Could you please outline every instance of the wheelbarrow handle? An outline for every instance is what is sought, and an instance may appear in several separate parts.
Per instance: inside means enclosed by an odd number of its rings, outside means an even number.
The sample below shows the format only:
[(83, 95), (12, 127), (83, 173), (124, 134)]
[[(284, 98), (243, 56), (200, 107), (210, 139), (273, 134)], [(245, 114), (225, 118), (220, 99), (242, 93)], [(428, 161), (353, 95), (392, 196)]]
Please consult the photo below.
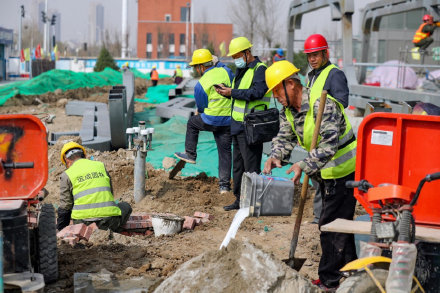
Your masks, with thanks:
[(17, 169), (34, 168), (34, 162), (23, 162), (19, 163), (3, 163), (3, 167), (6, 169), (7, 168)]

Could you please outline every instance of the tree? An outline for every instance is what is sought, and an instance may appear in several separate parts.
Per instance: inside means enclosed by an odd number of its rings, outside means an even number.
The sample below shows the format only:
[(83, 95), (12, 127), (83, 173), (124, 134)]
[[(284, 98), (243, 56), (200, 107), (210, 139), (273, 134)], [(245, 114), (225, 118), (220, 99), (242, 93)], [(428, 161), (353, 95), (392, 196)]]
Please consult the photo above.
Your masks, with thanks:
[(113, 58), (110, 54), (108, 50), (104, 47), (103, 47), (100, 52), (98, 59), (94, 68), (94, 71), (97, 72), (103, 71), (106, 67), (109, 67), (115, 70), (119, 70), (119, 68), (116, 64)]
[(300, 69), (300, 73), (304, 75), (307, 73), (308, 68), (308, 64), (307, 55), (301, 51), (301, 52), (293, 54), (293, 59), (292, 61), (295, 66), (299, 69)]
[[(255, 0), (243, 0), (239, 1), (230, 1), (231, 12), (230, 16), (231, 20), (237, 27), (239, 34), (248, 38), (251, 43), (255, 42), (254, 41), (254, 34), (256, 31), (257, 21), (260, 12), (255, 5)], [(256, 0), (259, 1), (265, 1), (263, 0)]]

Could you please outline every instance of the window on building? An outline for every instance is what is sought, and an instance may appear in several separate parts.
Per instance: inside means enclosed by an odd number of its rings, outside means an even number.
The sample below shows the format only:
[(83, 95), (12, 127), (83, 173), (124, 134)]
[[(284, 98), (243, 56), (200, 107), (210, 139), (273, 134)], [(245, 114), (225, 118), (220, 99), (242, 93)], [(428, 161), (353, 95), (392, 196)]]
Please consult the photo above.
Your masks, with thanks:
[(185, 40), (185, 34), (180, 34), (180, 44), (183, 45), (181, 44), (185, 45), (186, 41)]
[(190, 8), (188, 7), (181, 7), (181, 14), (180, 21), (185, 22), (187, 21), (187, 15), (188, 17), (188, 21), (190, 18)]
[(378, 45), (378, 58), (377, 62), (381, 63), (385, 62), (386, 56), (386, 41), (384, 40), (379, 40)]
[(157, 52), (157, 56), (158, 58), (162, 58), (163, 56), (163, 42), (164, 37), (163, 33), (158, 33), (158, 41)]
[(166, 22), (170, 22), (171, 20), (171, 14), (165, 14), (165, 20)]
[(169, 33), (169, 43), (170, 45), (174, 45), (175, 43), (174, 36), (175, 35), (171, 33), (170, 35)]
[(413, 10), (406, 12), (406, 28), (409, 29), (413, 30), (417, 30), (420, 25), (422, 22), (423, 15), (426, 13), (425, 9), (416, 9), (418, 10)]
[(146, 36), (146, 44), (152, 44), (152, 33), (147, 33)]
[(151, 59), (152, 57), (152, 52), (146, 52), (146, 57), (147, 59)]

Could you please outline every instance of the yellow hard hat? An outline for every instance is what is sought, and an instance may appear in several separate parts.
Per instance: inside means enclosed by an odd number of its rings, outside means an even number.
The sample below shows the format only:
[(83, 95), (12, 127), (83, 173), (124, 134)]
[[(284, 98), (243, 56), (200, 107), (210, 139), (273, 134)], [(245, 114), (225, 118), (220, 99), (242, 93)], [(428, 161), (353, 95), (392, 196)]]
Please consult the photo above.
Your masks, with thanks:
[(84, 147), (77, 143), (72, 141), (67, 143), (62, 147), (61, 154), (61, 160), (64, 165), (66, 165), (65, 156), (65, 155), (69, 150), (78, 148), (82, 150), (84, 154), (85, 155), (86, 155), (86, 151)]
[(239, 37), (232, 39), (229, 45), (229, 52), (227, 56), (231, 56), (235, 54), (250, 48), (252, 47), (252, 45), (249, 40), (245, 37)]
[(153, 64), (152, 69), (156, 69), (156, 65), (154, 65)]
[(275, 62), (275, 63), (266, 69), (265, 73), (265, 77), (266, 83), (268, 87), (268, 92), (267, 90), (266, 94), (270, 92), (275, 87), (284, 80), (289, 77), (299, 72), (300, 70), (293, 65), (293, 64), (286, 60), (282, 60), (282, 61)]
[(209, 50), (205, 49), (198, 49), (193, 52), (192, 60), (193, 61), (188, 64), (191, 66), (199, 64), (203, 64), (212, 61), (213, 58), (211, 53)]
[(179, 65), (177, 65), (176, 68), (181, 68), (181, 66)]

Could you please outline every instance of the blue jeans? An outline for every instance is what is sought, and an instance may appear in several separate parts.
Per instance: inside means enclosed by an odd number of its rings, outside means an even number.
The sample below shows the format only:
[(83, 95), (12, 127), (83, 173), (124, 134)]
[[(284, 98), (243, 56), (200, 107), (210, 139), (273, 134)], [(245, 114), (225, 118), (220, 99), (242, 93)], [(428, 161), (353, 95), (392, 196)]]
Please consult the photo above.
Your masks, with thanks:
[(188, 121), (185, 144), (185, 152), (190, 158), (196, 160), (197, 156), (197, 148), (199, 133), (201, 131), (208, 131), (213, 132), (218, 151), (219, 169), (219, 184), (220, 188), (225, 188), (230, 189), (231, 170), (232, 160), (231, 149), (232, 141), (230, 133), (230, 126), (215, 126), (204, 123), (200, 115), (190, 117)]

